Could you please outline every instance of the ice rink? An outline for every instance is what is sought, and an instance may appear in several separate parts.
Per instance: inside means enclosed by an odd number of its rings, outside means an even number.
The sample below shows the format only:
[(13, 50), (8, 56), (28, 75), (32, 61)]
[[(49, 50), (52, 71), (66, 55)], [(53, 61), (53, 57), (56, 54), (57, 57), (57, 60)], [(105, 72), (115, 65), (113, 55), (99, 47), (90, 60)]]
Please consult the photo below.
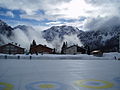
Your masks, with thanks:
[(26, 60), (18, 59), (20, 60), (16, 59), (12, 60), (13, 59), (1, 59), (0, 62), (0, 90), (120, 90), (120, 61), (116, 60), (30, 60), (24, 59)]

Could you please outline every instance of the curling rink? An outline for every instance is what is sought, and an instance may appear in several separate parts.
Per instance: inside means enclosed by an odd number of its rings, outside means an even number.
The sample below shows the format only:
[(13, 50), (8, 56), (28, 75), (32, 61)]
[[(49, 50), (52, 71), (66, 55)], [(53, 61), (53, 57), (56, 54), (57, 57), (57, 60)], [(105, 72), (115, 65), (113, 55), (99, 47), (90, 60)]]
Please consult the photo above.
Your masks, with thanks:
[(0, 62), (0, 90), (120, 90), (120, 61), (116, 60), (21, 60), (23, 59), (17, 60), (7, 59), (5, 60), (1, 59)]

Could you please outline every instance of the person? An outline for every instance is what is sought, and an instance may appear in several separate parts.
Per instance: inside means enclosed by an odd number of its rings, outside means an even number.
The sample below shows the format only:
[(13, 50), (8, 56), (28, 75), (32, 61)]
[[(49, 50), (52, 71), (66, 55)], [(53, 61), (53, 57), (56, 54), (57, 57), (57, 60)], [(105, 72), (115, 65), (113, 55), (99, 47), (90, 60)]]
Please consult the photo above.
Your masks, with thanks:
[(5, 59), (7, 59), (7, 55), (5, 55)]
[(116, 56), (114, 56), (115, 60), (117, 60)]
[(32, 56), (30, 56), (30, 59), (32, 59)]
[(20, 59), (20, 56), (18, 56), (18, 59)]

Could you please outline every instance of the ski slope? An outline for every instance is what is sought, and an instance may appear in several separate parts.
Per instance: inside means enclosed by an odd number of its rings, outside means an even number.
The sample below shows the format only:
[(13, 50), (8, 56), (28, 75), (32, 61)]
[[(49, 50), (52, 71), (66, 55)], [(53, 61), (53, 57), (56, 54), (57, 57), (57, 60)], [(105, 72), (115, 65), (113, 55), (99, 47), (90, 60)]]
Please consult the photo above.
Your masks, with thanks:
[(32, 60), (26, 59), (0, 59), (0, 90), (120, 90), (120, 61), (116, 60), (71, 60), (53, 60), (52, 59), (46, 60), (42, 60), (36, 59)]

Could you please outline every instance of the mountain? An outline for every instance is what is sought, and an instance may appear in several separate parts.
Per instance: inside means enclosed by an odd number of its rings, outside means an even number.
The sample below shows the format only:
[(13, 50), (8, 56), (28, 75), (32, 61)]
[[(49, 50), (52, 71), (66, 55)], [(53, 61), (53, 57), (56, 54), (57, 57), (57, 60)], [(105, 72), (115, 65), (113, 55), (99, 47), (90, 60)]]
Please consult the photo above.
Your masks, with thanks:
[(42, 35), (44, 39), (45, 38), (48, 42), (52, 42), (54, 39), (59, 38), (61, 39), (59, 40), (63, 40), (65, 35), (70, 35), (68, 36), (76, 34), (83, 32), (84, 31), (80, 31), (78, 28), (70, 26), (63, 25), (61, 26), (54, 26), (46, 30), (42, 31)]
[(67, 26), (63, 25), (64, 26), (54, 26), (48, 29), (43, 31), (42, 34), (43, 32), (43, 38), (47, 39), (46, 40), (46, 41), (51, 42), (55, 40), (56, 38), (60, 38), (61, 42), (64, 40), (64, 36), (68, 35), (69, 36), (76, 34), (77, 34), (77, 36), (81, 42), (84, 46), (89, 46), (92, 52), (92, 50), (94, 50), (99, 49), (103, 51), (117, 51), (118, 49), (118, 45), (119, 47), (118, 42), (119, 42), (118, 37), (118, 33), (120, 33), (120, 25), (112, 26), (101, 28), (97, 30), (93, 30), (85, 31), (80, 30), (77, 28), (71, 26)]
[[(56, 47), (58, 47), (61, 45), (53, 45), (54, 43), (58, 44), (58, 43), (62, 45), (63, 40), (64, 42), (65, 36), (69, 36), (68, 38), (72, 39), (70, 40), (72, 41), (76, 41), (78, 44), (81, 40), (81, 42), (85, 47), (87, 47), (89, 46), (91, 50), (100, 49), (104, 51), (117, 51), (118, 49), (119, 42), (118, 37), (118, 33), (120, 33), (120, 25), (107, 26), (99, 29), (98, 30), (94, 30), (84, 31), (78, 29), (78, 28), (71, 26), (61, 25), (63, 26), (53, 26), (50, 28), (43, 31), (36, 30), (30, 26), (23, 25), (19, 25), (13, 28), (5, 23), (4, 21), (0, 20), (0, 44), (9, 43), (7, 42), (13, 41), (18, 42), (20, 44), (24, 44), (29, 47), (29, 43), (34, 39), (35, 40), (39, 43), (41, 43), (45, 42), (49, 44), (51, 44)], [(73, 35), (76, 35), (77, 38), (75, 38), (74, 40)], [(78, 40), (75, 39), (77, 39), (78, 37)], [(22, 39), (22, 43), (21, 41)], [(54, 41), (56, 42), (53, 42)]]
[(34, 30), (34, 28), (30, 26), (23, 25), (19, 25), (15, 27), (14, 26), (14, 31), (16, 29), (20, 29), (25, 32), (25, 31), (32, 30), (30, 29)]
[(100, 49), (104, 51), (117, 51), (118, 49), (119, 44), (118, 46), (119, 42), (118, 44), (119, 40), (118, 39), (118, 34), (120, 31), (120, 25), (116, 25), (118, 26), (115, 26), (103, 28), (100, 29), (95, 31), (96, 30), (92, 31), (94, 30), (83, 32), (85, 33), (79, 34), (78, 33), (78, 37), (86, 47), (86, 45), (89, 46), (90, 46), (91, 50)]
[(3, 44), (9, 41), (9, 38), (13, 35), (13, 31), (12, 33), (13, 29), (13, 28), (5, 23), (4, 21), (0, 20), (0, 44)]
[(4, 21), (0, 20), (0, 34), (4, 35), (8, 37), (12, 35), (12, 32), (13, 28), (5, 23)]

